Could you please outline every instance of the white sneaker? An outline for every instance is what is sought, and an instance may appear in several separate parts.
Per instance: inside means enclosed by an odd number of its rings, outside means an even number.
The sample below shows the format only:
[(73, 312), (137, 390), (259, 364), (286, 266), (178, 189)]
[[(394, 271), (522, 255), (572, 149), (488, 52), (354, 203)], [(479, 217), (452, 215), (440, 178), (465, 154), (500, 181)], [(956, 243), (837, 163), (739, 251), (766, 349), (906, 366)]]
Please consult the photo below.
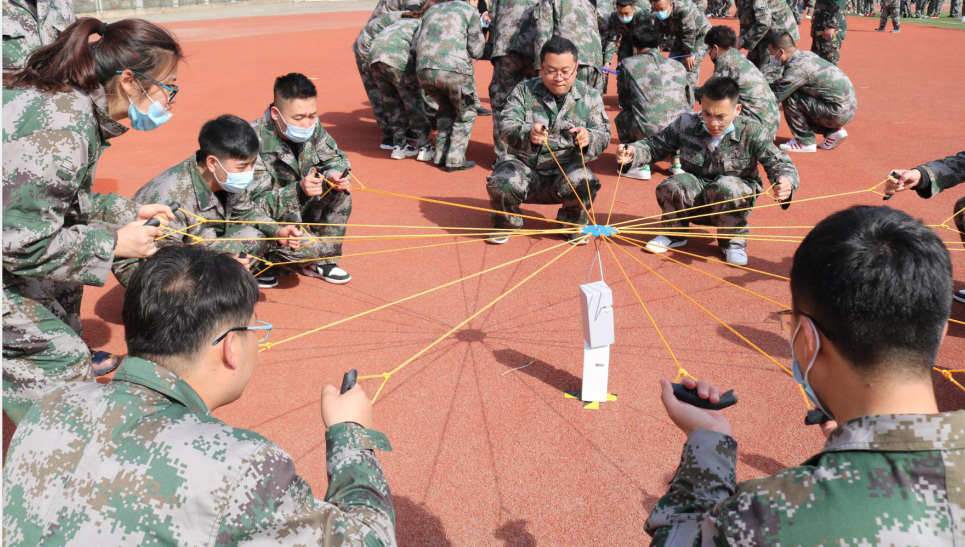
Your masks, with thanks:
[(823, 142), (817, 146), (823, 150), (830, 150), (835, 148), (841, 144), (848, 136), (848, 134), (844, 128), (841, 128), (836, 131), (826, 136)]
[(779, 145), (779, 148), (783, 151), (787, 152), (806, 153), (815, 153), (817, 148), (816, 144), (804, 145), (799, 142), (796, 138), (793, 138), (785, 143)]
[(424, 146), (419, 148), (416, 157), (416, 161), (426, 162), (434, 160), (435, 150), (433, 145), (429, 144), (430, 145)]
[(400, 160), (405, 159), (409, 157), (416, 156), (419, 152), (416, 148), (408, 144), (403, 147), (399, 146), (395, 146), (391, 155), (392, 159)]
[(961, 289), (959, 290), (954, 292), (953, 295), (953, 299), (957, 300), (957, 301), (962, 303), (965, 304), (965, 289)]
[(651, 180), (651, 170), (649, 165), (645, 165), (647, 166), (636, 168), (632, 168), (625, 172), (622, 176), (629, 178), (640, 180)]
[(687, 239), (672, 240), (666, 236), (660, 235), (651, 240), (645, 247), (646, 251), (656, 254), (661, 254), (666, 252), (670, 249), (681, 247), (687, 244)]
[(680, 175), (686, 173), (682, 168), (681, 162), (678, 160), (674, 160), (671, 166), (671, 170), (673, 175)]
[(302, 271), (303, 275), (319, 278), (334, 284), (343, 284), (347, 283), (351, 280), (351, 276), (344, 270), (340, 268), (335, 264), (324, 264), (322, 265), (314, 264), (309, 266), (304, 267)]
[(486, 241), (490, 244), (496, 245), (500, 245), (504, 244), (508, 241), (509, 237), (508, 235), (498, 234), (500, 235), (493, 235), (488, 237)]
[(743, 248), (723, 248), (722, 251), (725, 256), (726, 262), (733, 265), (744, 266), (748, 263), (748, 258), (746, 253)]

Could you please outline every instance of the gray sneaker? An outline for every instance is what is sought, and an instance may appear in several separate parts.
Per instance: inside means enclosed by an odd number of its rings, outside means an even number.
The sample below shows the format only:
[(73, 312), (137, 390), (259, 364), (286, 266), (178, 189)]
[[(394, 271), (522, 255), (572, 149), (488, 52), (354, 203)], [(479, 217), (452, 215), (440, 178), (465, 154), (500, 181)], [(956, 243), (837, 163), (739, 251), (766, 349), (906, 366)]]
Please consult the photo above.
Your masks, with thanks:
[(418, 155), (419, 151), (411, 145), (407, 144), (406, 146), (395, 146), (391, 155), (392, 159), (400, 160), (404, 159)]

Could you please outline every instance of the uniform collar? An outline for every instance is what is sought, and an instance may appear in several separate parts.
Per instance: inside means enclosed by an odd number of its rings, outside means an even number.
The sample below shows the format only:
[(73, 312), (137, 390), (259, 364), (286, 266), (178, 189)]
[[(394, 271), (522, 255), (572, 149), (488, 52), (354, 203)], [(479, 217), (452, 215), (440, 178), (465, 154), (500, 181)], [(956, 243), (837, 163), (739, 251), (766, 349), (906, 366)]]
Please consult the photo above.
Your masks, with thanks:
[[(552, 93), (540, 79), (534, 89), (535, 92), (546, 102), (555, 104), (556, 102), (557, 96)], [(574, 102), (583, 98), (578, 88), (578, 84), (579, 80), (577, 80), (564, 97), (564, 104), (572, 98)]]
[(206, 181), (202, 177), (200, 173), (200, 166), (195, 155), (193, 158), (188, 160), (192, 183), (200, 210), (208, 210), (220, 204), (220, 202), (214, 195)]
[[(260, 135), (262, 154), (274, 154), (298, 172), (299, 160), (292, 152), (291, 148), (278, 133), (270, 112), (273, 105), (271, 103), (266, 109), (263, 122), (264, 134)], [(309, 140), (301, 144), (301, 151), (300, 156), (304, 157), (305, 153), (309, 153), (309, 160), (314, 165), (318, 160), (315, 150), (315, 145), (322, 129), (320, 120), (316, 125), (315, 132)]]
[(88, 95), (92, 101), (95, 115), (97, 120), (101, 136), (104, 141), (115, 138), (127, 132), (129, 129), (115, 120), (109, 115), (105, 89), (100, 85), (96, 90)]
[(914, 414), (865, 416), (854, 419), (838, 426), (827, 439), (822, 453), (845, 451), (933, 451), (965, 448), (965, 410), (930, 415)]
[(125, 358), (111, 382), (123, 381), (143, 386), (159, 393), (199, 414), (210, 415), (209, 411), (201, 398), (196, 391), (175, 373), (152, 362), (144, 359), (129, 356)]

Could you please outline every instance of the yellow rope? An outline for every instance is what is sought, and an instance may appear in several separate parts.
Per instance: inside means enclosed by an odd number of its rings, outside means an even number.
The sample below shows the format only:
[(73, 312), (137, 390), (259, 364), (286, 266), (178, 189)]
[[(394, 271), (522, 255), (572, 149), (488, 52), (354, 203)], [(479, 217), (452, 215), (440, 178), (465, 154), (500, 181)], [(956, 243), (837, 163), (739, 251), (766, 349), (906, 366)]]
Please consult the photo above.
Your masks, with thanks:
[[(542, 144), (546, 147), (554, 161), (557, 165), (575, 197), (580, 203), (581, 207), (586, 215), (588, 219), (592, 219), (586, 207), (566, 173), (550, 147), (549, 147), (546, 138)], [(590, 183), (588, 179), (585, 182), (587, 186), (588, 194), (592, 208), (592, 201), (590, 189)]]

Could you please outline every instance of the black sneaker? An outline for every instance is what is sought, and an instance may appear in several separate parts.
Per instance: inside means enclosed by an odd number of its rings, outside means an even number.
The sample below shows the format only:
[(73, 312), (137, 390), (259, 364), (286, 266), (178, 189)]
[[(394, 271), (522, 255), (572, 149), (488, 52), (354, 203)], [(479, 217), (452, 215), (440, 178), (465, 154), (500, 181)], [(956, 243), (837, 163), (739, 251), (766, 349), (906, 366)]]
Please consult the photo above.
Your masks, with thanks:
[(351, 276), (347, 272), (340, 268), (335, 264), (314, 264), (309, 266), (304, 267), (302, 271), (303, 275), (319, 278), (334, 284), (343, 284), (347, 283), (351, 280)]
[(492, 110), (484, 108), (485, 107), (479, 106), (475, 109), (478, 116), (491, 116), (492, 114)]
[(959, 290), (954, 292), (953, 295), (953, 299), (954, 299), (961, 303), (965, 304), (965, 289), (961, 289)]
[(461, 165), (457, 165), (453, 166), (447, 165), (443, 168), (448, 172), (454, 172), (471, 169), (476, 165), (474, 161), (466, 161)]
[(277, 279), (273, 275), (263, 274), (256, 277), (256, 280), (260, 289), (275, 288), (278, 284)]
[(380, 149), (387, 150), (394, 150), (394, 139), (390, 136), (388, 137), (383, 137), (380, 145)]

